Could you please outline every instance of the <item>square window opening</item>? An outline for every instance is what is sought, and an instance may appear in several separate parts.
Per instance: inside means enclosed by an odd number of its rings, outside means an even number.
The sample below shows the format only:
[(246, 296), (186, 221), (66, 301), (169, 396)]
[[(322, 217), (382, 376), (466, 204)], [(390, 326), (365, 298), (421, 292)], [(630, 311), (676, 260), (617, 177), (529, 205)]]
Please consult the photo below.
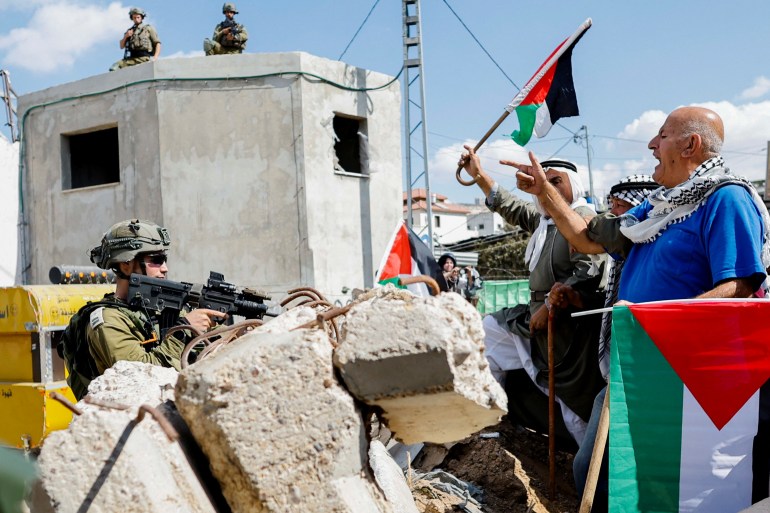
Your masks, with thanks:
[(62, 135), (62, 190), (68, 190), (120, 182), (118, 127), (110, 128), (72, 135)]
[(366, 174), (368, 165), (368, 139), (366, 135), (366, 125), (365, 120), (342, 116), (334, 114), (333, 125), (335, 137), (334, 149), (335, 155), (334, 169), (338, 172), (360, 174)]

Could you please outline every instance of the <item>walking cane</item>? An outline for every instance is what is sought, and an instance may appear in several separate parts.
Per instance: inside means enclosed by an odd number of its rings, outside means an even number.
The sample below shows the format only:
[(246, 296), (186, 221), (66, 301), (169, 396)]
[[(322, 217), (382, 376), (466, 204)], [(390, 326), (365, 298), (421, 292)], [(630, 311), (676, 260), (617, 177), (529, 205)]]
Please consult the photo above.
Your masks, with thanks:
[(590, 513), (592, 507), (608, 435), (609, 421), (609, 388), (605, 394), (601, 412), (594, 445), (580, 508), (578, 513)]
[(555, 456), (555, 384), (554, 368), (555, 366), (554, 359), (553, 329), (554, 317), (554, 308), (548, 307), (548, 335), (547, 339), (548, 357), (548, 368), (549, 372), (548, 385), (549, 392), (548, 397), (548, 407), (549, 425), (548, 429), (549, 447), (549, 499), (555, 500), (556, 484), (555, 469), (556, 465)]

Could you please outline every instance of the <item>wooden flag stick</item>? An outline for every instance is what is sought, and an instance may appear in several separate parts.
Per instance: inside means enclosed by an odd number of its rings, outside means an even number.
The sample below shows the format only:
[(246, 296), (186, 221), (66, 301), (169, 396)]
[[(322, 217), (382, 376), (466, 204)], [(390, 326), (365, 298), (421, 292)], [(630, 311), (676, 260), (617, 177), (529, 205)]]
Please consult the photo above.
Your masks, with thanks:
[[(558, 60), (561, 56), (584, 32), (590, 28), (592, 24), (592, 20), (588, 18), (579, 26), (577, 30), (558, 47), (541, 66), (534, 75), (505, 108), (505, 112), (501, 116), (474, 147), (474, 151), (477, 151), (514, 109), (522, 102), (548, 71)], [(463, 185), (468, 186), (472, 185), (478, 181), (476, 177), (469, 181), (465, 181), (461, 176), (462, 166), (458, 166), (456, 173), (456, 180)]]
[[(511, 113), (506, 110), (494, 124), (486, 133), (476, 145), (474, 148), (474, 152), (478, 150), (494, 132), (507, 117)], [(470, 181), (465, 181), (461, 176), (462, 166), (458, 166), (456, 173), (456, 178), (459, 183), (466, 186), (470, 186), (477, 182), (478, 177), (473, 177)]]
[(554, 309), (549, 307), (548, 316), (548, 339), (547, 343), (548, 349), (548, 367), (549, 371), (548, 382), (548, 387), (549, 391), (548, 398), (549, 434), (548, 432), (549, 444), (549, 482), (548, 491), (550, 500), (554, 500), (556, 491), (556, 481), (555, 470), (556, 466), (555, 441), (555, 378), (554, 374), (555, 364), (553, 335), (554, 313)]
[(595, 440), (583, 495), (580, 506), (579, 513), (590, 513), (592, 507), (608, 436), (609, 424), (609, 388), (605, 394)]

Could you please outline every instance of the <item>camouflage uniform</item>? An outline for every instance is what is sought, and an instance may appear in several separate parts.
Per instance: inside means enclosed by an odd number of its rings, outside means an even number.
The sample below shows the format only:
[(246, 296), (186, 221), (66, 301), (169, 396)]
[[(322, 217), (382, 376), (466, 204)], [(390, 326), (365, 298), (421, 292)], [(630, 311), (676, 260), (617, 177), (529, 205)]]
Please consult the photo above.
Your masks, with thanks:
[[(248, 38), (248, 34), (244, 25), (235, 22), (234, 16), (230, 22), (228, 18), (216, 25), (212, 38), (204, 40), (203, 48), (206, 55), (238, 54), (242, 53), (246, 46), (246, 42)], [(231, 13), (238, 14), (234, 4), (229, 2), (224, 4), (222, 10), (223, 14)], [(228, 34), (224, 32), (228, 24), (236, 23), (230, 32), (234, 34), (232, 39), (227, 38)]]
[(130, 49), (129, 57), (119, 60), (111, 66), (110, 71), (132, 66), (150, 61), (154, 53), (156, 47), (160, 42), (156, 30), (149, 24), (142, 23), (133, 27), (134, 33), (127, 42), (126, 47)]
[(122, 360), (143, 362), (181, 370), (180, 363), (181, 354), (185, 346), (184, 342), (173, 336), (167, 338), (162, 342), (158, 341), (159, 328), (155, 319), (148, 319), (145, 313), (132, 309), (112, 294), (107, 294), (103, 300), (116, 302), (116, 307), (103, 306), (93, 311), (90, 316), (90, 323), (87, 329), (87, 336), (91, 355), (94, 359), (99, 375), (116, 362)]

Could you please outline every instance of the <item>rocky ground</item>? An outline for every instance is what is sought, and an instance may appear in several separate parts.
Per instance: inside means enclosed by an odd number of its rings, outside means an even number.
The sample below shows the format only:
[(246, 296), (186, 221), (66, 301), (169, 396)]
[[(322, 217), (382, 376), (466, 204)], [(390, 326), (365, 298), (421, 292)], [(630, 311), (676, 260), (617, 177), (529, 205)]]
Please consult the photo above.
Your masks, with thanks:
[[(512, 424), (504, 419), (501, 423), (453, 445), (447, 452), (443, 447), (428, 447), (415, 459), (414, 466), (417, 471), (439, 468), (480, 488), (482, 493), (474, 497), (480, 502), (480, 511), (487, 513), (559, 513), (576, 512), (579, 507), (579, 499), (575, 490), (572, 474), (573, 454), (557, 452), (556, 486), (557, 492), (555, 497), (548, 497), (548, 441), (546, 437)], [(412, 489), (420, 512), (434, 513), (470, 511), (457, 506), (461, 501), (454, 497), (440, 492), (425, 483), (412, 483)]]

